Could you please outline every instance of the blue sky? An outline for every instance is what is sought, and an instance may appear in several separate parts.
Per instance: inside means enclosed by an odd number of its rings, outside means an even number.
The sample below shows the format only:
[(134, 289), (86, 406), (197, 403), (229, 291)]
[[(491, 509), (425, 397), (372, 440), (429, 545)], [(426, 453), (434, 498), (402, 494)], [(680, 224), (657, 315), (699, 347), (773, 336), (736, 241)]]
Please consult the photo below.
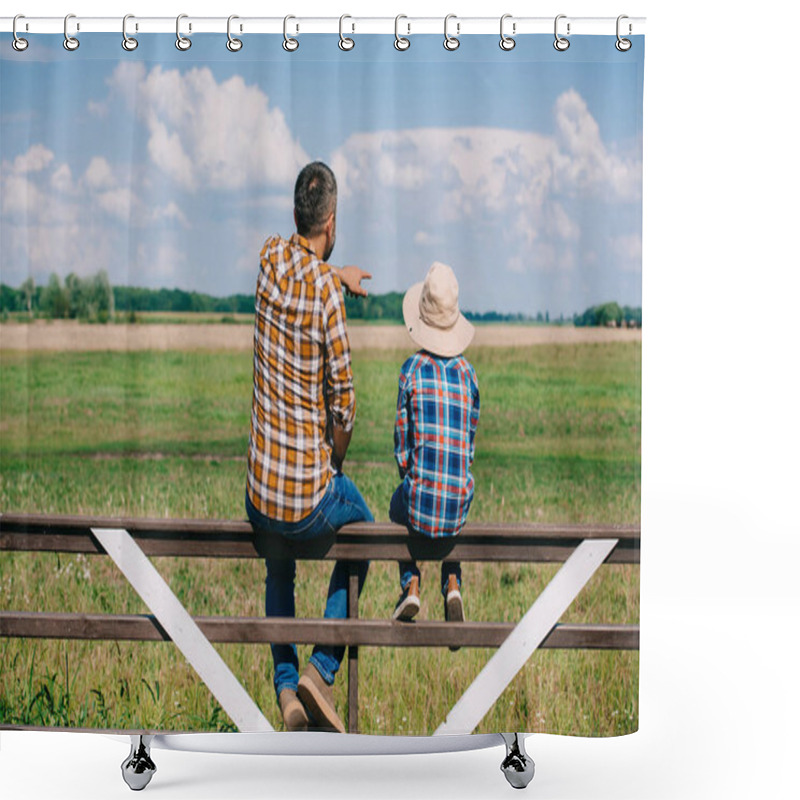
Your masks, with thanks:
[(283, 52), (278, 36), (252, 36), (239, 53), (229, 54), (220, 35), (197, 35), (189, 52), (177, 52), (172, 35), (147, 35), (133, 54), (123, 51), (117, 34), (90, 34), (74, 54), (63, 50), (60, 36), (33, 36), (27, 52), (0, 49), (0, 281), (17, 287), (29, 274), (42, 283), (51, 272), (89, 274), (106, 268), (113, 283), (191, 289), (218, 295), (254, 291), (259, 247), (267, 234), (292, 232), (292, 189), (298, 169), (311, 158), (332, 165), (339, 181), (338, 239), (332, 263), (356, 263), (373, 273), (371, 291), (406, 290), (436, 259), (451, 264), (460, 278), (462, 307), (477, 311), (570, 314), (607, 299), (638, 306), (641, 301), (641, 205), (643, 36), (629, 53), (618, 53), (611, 37), (576, 37), (567, 53), (556, 53), (548, 36), (524, 37), (513, 52), (500, 51), (495, 36), (465, 36), (458, 51), (445, 52), (439, 36), (417, 36), (408, 52), (398, 53), (387, 36), (361, 36), (351, 53), (338, 50), (336, 36), (306, 35), (293, 55)]

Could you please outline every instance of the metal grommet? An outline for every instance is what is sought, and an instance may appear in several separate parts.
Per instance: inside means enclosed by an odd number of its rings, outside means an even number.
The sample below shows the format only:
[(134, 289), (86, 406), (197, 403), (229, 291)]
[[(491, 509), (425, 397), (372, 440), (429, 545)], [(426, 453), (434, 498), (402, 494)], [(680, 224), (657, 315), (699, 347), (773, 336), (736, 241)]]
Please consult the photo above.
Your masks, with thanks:
[(289, 52), (292, 52), (298, 49), (299, 45), (299, 40), (288, 36), (287, 29), (287, 24), (290, 19), (297, 19), (291, 15), (287, 15), (284, 19), (283, 31), (284, 39), (282, 45), (284, 49)]
[[(407, 19), (407, 15), (398, 15), (395, 19), (395, 38), (394, 47), (399, 51), (404, 51), (408, 49), (411, 43), (409, 38), (401, 37), (399, 34), (399, 19)], [(408, 34), (410, 34), (410, 24), (407, 22)]]
[[(71, 51), (77, 50), (80, 43), (78, 39), (69, 35), (68, 30), (68, 23), (71, 18), (76, 18), (76, 14), (69, 14), (65, 16), (64, 25), (64, 39), (63, 46), (66, 50)], [(79, 26), (77, 28), (79, 31)]]
[[(340, 37), (338, 45), (341, 50), (346, 51), (352, 50), (355, 45), (355, 41), (351, 38), (343, 36), (343, 23), (345, 19), (352, 19), (351, 15), (345, 14), (340, 17), (339, 24), (339, 37)], [(352, 26), (354, 32), (354, 23)]]
[(130, 52), (135, 50), (138, 46), (138, 41), (136, 38), (127, 36), (127, 21), (130, 19), (135, 18), (133, 14), (128, 14), (123, 17), (122, 28), (122, 35), (123, 37), (121, 45), (125, 50)]
[[(561, 14), (556, 16), (554, 26), (555, 39), (554, 44), (555, 49), (562, 52), (567, 50), (571, 44), (568, 39), (560, 36), (558, 30), (558, 24), (560, 19), (566, 19), (567, 15)], [(570, 24), (568, 21), (567, 26), (567, 36), (570, 32)]]
[(231, 31), (231, 24), (232, 20), (240, 18), (236, 15), (232, 15), (228, 17), (227, 26), (227, 38), (226, 47), (231, 52), (237, 52), (242, 49), (243, 44), (242, 40), (232, 36)]
[(17, 31), (17, 21), (20, 19), (25, 19), (25, 16), (20, 14), (13, 17), (12, 30), (13, 37), (12, 46), (16, 51), (21, 52), (27, 49), (29, 42), (24, 38), (18, 36)]
[[(514, 38), (505, 35), (504, 30), (504, 23), (506, 19), (512, 18), (512, 14), (504, 14), (500, 20), (500, 40), (499, 45), (502, 50), (507, 51), (513, 50), (516, 44), (516, 42)], [(512, 33), (516, 34), (516, 24), (512, 22)]]
[(179, 14), (176, 20), (176, 42), (175, 44), (176, 48), (182, 51), (186, 51), (191, 47), (192, 43), (190, 39), (182, 35), (180, 29), (180, 23), (182, 19), (188, 18), (188, 14)]
[[(621, 15), (617, 18), (616, 27), (616, 34), (617, 40), (615, 44), (616, 49), (621, 52), (626, 52), (631, 49), (632, 43), (630, 39), (621, 37), (620, 32), (620, 24), (621, 20), (630, 18), (626, 15)], [(629, 23), (629, 35), (632, 31), (632, 27)]]
[(454, 14), (449, 14), (445, 17), (444, 26), (444, 39), (443, 46), (449, 51), (456, 51), (460, 45), (460, 42), (457, 36), (460, 30), (460, 23), (457, 23), (457, 33), (456, 37), (451, 37), (448, 32), (448, 23), (450, 19), (458, 17)]

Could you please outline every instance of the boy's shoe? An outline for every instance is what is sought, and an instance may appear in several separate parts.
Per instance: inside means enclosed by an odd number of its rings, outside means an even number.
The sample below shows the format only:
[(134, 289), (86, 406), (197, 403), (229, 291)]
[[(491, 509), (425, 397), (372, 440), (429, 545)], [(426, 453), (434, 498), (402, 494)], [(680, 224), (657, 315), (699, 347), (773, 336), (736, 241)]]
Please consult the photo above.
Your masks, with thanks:
[(345, 727), (335, 710), (332, 687), (326, 683), (316, 668), (312, 663), (308, 663), (299, 681), (297, 693), (300, 700), (321, 728), (345, 734)]
[(298, 700), (296, 692), (290, 689), (284, 689), (280, 692), (279, 699), (279, 703), (282, 714), (284, 725), (286, 731), (306, 731), (308, 728), (308, 717), (302, 703)]
[(407, 586), (403, 591), (398, 601), (392, 617), (394, 619), (404, 621), (409, 621), (417, 614), (420, 609), (420, 602), (419, 579), (417, 576), (412, 576)]
[[(449, 574), (444, 605), (445, 620), (448, 622), (464, 622), (464, 617), (463, 602), (457, 579), (455, 574)], [(450, 646), (450, 650), (454, 652), (459, 650), (460, 646)]]

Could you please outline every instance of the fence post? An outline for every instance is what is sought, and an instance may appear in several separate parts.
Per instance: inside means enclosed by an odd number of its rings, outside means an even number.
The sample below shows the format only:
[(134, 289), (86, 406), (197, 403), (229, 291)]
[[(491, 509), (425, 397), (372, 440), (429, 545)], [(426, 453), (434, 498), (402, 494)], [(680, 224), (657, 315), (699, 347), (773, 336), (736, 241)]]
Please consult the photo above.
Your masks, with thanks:
[[(349, 733), (358, 733), (358, 646), (349, 645), (348, 650), (348, 721), (347, 728)], [(358, 619), (359, 581), (358, 562), (350, 562), (349, 567), (348, 598), (348, 619)]]

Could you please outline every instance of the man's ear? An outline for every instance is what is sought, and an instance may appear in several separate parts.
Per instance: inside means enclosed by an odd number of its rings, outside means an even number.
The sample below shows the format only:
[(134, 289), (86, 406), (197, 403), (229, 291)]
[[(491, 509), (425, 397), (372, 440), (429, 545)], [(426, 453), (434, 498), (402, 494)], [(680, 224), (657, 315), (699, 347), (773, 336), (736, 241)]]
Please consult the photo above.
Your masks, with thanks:
[(335, 215), (335, 211), (332, 211), (325, 224), (325, 231), (328, 236), (330, 236), (332, 232), (333, 228)]
[(295, 228), (297, 228), (297, 212), (295, 208), (293, 211), (293, 216), (294, 220)]

